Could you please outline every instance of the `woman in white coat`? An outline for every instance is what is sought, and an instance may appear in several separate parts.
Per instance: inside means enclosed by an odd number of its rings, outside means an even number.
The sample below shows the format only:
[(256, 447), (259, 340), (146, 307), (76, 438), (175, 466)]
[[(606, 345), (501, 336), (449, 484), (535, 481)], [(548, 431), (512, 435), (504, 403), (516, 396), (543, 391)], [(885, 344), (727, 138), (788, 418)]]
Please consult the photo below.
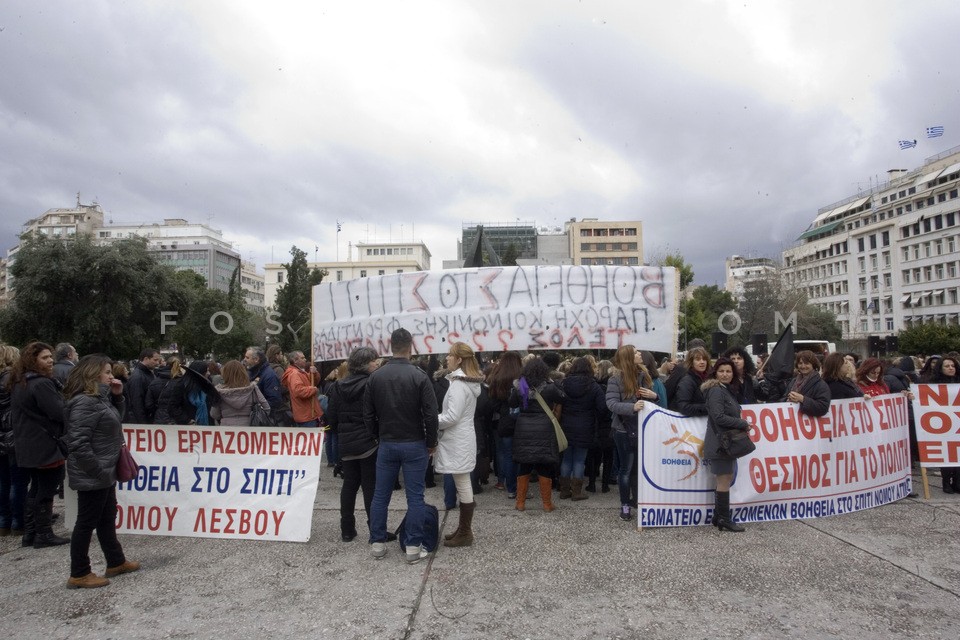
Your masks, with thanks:
[(451, 474), (454, 480), (460, 505), (460, 517), (458, 527), (453, 533), (445, 536), (444, 545), (449, 547), (470, 546), (473, 541), (472, 522), (475, 505), (469, 472), (476, 466), (477, 444), (474, 422), (477, 400), (481, 392), (482, 375), (472, 349), (466, 343), (458, 342), (452, 344), (446, 359), (446, 364), (451, 373), (446, 376), (450, 383), (449, 389), (445, 395), (439, 417), (439, 438), (434, 460), (435, 472)]

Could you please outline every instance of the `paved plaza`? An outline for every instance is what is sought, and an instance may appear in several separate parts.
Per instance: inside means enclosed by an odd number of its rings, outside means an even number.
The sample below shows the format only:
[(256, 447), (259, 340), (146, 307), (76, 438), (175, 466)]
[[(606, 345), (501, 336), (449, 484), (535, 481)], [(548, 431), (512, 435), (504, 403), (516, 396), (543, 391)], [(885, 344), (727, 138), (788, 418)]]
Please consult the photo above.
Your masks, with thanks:
[[(489, 487), (479, 496), (473, 548), (441, 549), (427, 561), (407, 566), (395, 542), (384, 560), (372, 560), (366, 542), (341, 543), (338, 524), (339, 481), (324, 466), (309, 543), (275, 543), (122, 535), (128, 557), (142, 561), (143, 571), (115, 578), (107, 588), (85, 591), (67, 590), (69, 548), (21, 549), (18, 540), (0, 537), (0, 579), (5, 586), (0, 603), (0, 629), (23, 638), (543, 638), (960, 638), (960, 496), (944, 495), (934, 477), (931, 500), (908, 499), (876, 509), (825, 519), (747, 525), (746, 534), (722, 534), (710, 527), (637, 531), (635, 525), (618, 520), (616, 490), (577, 503), (557, 500), (558, 511), (543, 514), (538, 496), (528, 500), (528, 512), (516, 512), (504, 493)], [(395, 492), (389, 526), (398, 524), (404, 509), (402, 492)], [(456, 527), (456, 512), (440, 513), (444, 532)], [(442, 506), (441, 489), (428, 489), (428, 502)], [(103, 573), (103, 559), (94, 543), (94, 570)]]

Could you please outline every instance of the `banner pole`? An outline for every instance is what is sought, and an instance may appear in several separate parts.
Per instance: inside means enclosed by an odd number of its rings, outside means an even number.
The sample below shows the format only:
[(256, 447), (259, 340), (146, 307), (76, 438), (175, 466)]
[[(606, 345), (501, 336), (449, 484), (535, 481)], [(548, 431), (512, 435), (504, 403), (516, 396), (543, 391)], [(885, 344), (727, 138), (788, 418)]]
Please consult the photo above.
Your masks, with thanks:
[(921, 475), (923, 491), (923, 495), (925, 500), (930, 500), (930, 495), (928, 477), (926, 467), (921, 467)]

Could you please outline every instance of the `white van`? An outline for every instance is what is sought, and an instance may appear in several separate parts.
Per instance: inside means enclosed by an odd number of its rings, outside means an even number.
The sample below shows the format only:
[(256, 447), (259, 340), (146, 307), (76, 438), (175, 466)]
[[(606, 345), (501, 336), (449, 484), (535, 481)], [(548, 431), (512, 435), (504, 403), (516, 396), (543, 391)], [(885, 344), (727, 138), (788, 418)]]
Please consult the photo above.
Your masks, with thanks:
[[(808, 350), (819, 356), (823, 357), (830, 353), (836, 352), (836, 344), (825, 340), (810, 340), (794, 339), (794, 353), (798, 352)], [(777, 342), (767, 342), (767, 354), (771, 353)], [(746, 345), (745, 349), (756, 361), (757, 357), (753, 354), (752, 345)]]

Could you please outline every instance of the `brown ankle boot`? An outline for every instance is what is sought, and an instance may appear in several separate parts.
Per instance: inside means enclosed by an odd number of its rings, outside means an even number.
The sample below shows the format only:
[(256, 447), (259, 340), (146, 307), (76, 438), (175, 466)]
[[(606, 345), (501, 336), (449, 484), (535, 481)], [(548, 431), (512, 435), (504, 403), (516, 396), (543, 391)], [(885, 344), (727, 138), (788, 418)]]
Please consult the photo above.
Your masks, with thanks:
[(517, 490), (515, 508), (520, 511), (525, 511), (525, 503), (529, 486), (530, 476), (529, 475), (519, 476), (517, 478)]
[(573, 501), (579, 501), (588, 499), (589, 496), (583, 491), (583, 486), (584, 482), (583, 478), (571, 478), (571, 497)]
[(546, 512), (552, 512), (555, 508), (552, 503), (552, 479), (540, 476), (538, 479), (543, 506), (543, 510)]
[(460, 522), (456, 533), (452, 538), (445, 540), (444, 546), (453, 547), (471, 546), (473, 541), (472, 522), (476, 504), (475, 501), (471, 503), (460, 503)]
[(571, 498), (572, 494), (571, 489), (572, 484), (571, 482), (571, 478), (567, 477), (559, 477), (559, 499), (567, 499)]

